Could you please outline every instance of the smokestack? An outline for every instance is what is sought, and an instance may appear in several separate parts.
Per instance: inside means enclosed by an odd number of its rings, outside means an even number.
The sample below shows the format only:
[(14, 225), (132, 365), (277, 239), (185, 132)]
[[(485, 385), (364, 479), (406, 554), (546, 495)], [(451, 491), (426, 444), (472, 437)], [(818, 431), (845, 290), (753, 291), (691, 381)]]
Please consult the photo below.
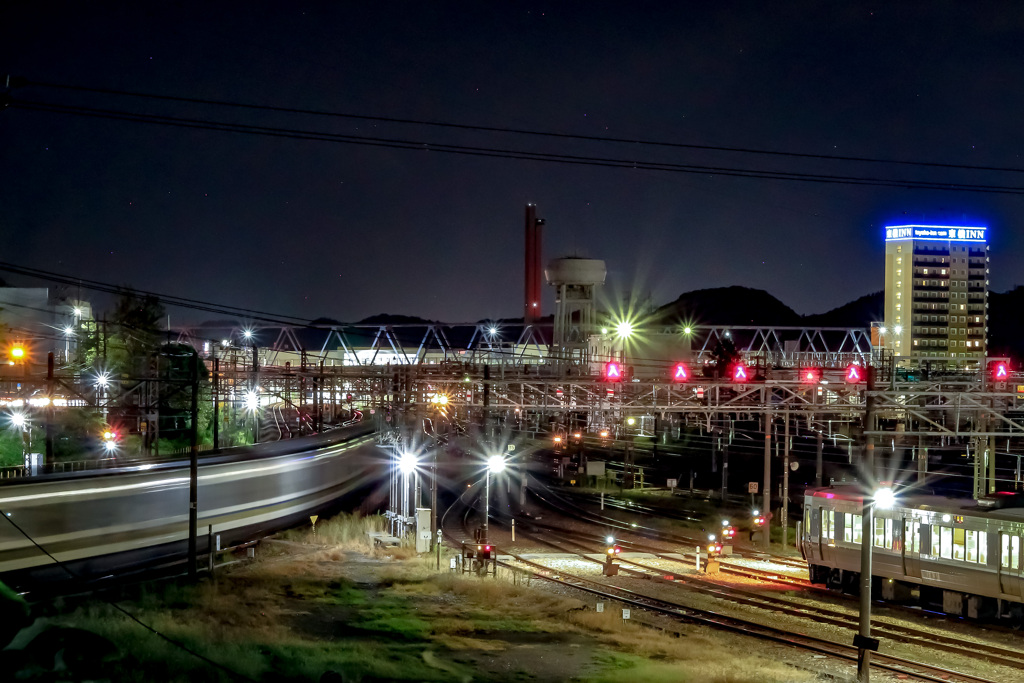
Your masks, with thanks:
[(542, 228), (545, 220), (536, 218), (536, 204), (526, 204), (525, 219), (525, 265), (524, 288), (524, 323), (532, 323), (541, 317), (542, 239)]

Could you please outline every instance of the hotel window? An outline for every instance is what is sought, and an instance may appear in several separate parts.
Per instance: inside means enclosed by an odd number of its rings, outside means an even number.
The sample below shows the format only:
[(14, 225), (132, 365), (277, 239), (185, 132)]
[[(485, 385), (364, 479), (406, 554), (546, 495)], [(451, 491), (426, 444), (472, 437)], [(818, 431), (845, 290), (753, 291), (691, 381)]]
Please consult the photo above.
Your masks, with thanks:
[(941, 269), (941, 273), (942, 275), (946, 275), (947, 274), (947, 270), (945, 269)]
[(899, 311), (900, 311), (902, 306), (901, 304), (897, 304), (896, 306), (896, 310)]
[(897, 253), (901, 253), (902, 251), (902, 246), (897, 246)]
[(923, 274), (927, 275), (928, 273), (928, 269), (926, 268), (923, 269)]

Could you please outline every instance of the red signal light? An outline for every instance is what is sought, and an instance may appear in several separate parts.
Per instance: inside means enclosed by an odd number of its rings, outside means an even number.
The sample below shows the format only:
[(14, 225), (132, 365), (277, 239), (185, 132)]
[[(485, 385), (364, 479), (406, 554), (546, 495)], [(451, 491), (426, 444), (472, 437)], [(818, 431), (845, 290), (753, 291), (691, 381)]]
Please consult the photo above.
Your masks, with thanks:
[(605, 364), (605, 371), (604, 375), (607, 380), (618, 381), (622, 379), (622, 369), (618, 362), (611, 361)]
[(486, 552), (490, 552), (491, 551), (491, 547), (490, 545), (486, 545), (484, 549)]
[(689, 371), (684, 363), (679, 363), (674, 366), (673, 375), (672, 377), (674, 382), (684, 382), (689, 380)]
[(856, 364), (852, 364), (847, 367), (845, 375), (845, 381), (848, 383), (859, 383), (864, 381), (865, 377), (864, 368)]
[(821, 378), (821, 373), (820, 369), (814, 368), (808, 368), (801, 371), (800, 377), (802, 383), (809, 384), (813, 384), (819, 382)]
[(1005, 362), (998, 362), (993, 367), (993, 379), (996, 381), (1007, 381), (1009, 378), (1009, 368)]
[(733, 367), (732, 374), (732, 380), (735, 382), (745, 382), (749, 380), (747, 368), (742, 363), (738, 363)]

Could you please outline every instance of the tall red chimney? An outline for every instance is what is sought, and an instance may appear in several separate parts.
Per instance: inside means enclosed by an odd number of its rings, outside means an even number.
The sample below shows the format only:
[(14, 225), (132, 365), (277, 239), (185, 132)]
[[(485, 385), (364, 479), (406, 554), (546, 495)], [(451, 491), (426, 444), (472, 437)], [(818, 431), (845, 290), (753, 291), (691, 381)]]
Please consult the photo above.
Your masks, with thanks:
[(542, 228), (545, 220), (536, 218), (536, 206), (532, 203), (526, 205), (525, 220), (525, 256), (524, 297), (524, 323), (532, 323), (542, 316), (541, 308), (542, 250)]

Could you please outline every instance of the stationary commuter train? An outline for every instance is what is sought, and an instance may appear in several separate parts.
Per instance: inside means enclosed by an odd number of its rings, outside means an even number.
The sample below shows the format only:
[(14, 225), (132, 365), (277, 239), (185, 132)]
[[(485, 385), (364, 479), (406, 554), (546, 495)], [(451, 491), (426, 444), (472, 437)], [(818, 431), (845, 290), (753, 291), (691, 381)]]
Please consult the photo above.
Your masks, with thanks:
[[(919, 601), (922, 605), (942, 610), (948, 614), (986, 620), (1003, 619), (1018, 628), (1024, 625), (1024, 542), (1024, 496), (1017, 494), (999, 494), (980, 500), (946, 498), (941, 496), (906, 493), (897, 495), (895, 506), (888, 510), (876, 509), (872, 534), (872, 587), (876, 597), (897, 602)], [(857, 593), (860, 574), (862, 522), (862, 496), (858, 486), (839, 486), (806, 490), (804, 516), (799, 535), (801, 551), (808, 564), (811, 581), (848, 593)]]
[[(187, 460), (0, 482), (0, 579), (12, 586), (20, 587), (73, 578), (84, 580), (148, 568), (184, 566), (189, 532), (189, 468)], [(375, 466), (374, 426), (364, 421), (302, 439), (291, 439), (255, 447), (227, 449), (223, 454), (201, 457), (198, 475), (198, 549), (201, 556), (308, 520), (308, 515), (330, 509), (339, 498), (367, 481)]]

